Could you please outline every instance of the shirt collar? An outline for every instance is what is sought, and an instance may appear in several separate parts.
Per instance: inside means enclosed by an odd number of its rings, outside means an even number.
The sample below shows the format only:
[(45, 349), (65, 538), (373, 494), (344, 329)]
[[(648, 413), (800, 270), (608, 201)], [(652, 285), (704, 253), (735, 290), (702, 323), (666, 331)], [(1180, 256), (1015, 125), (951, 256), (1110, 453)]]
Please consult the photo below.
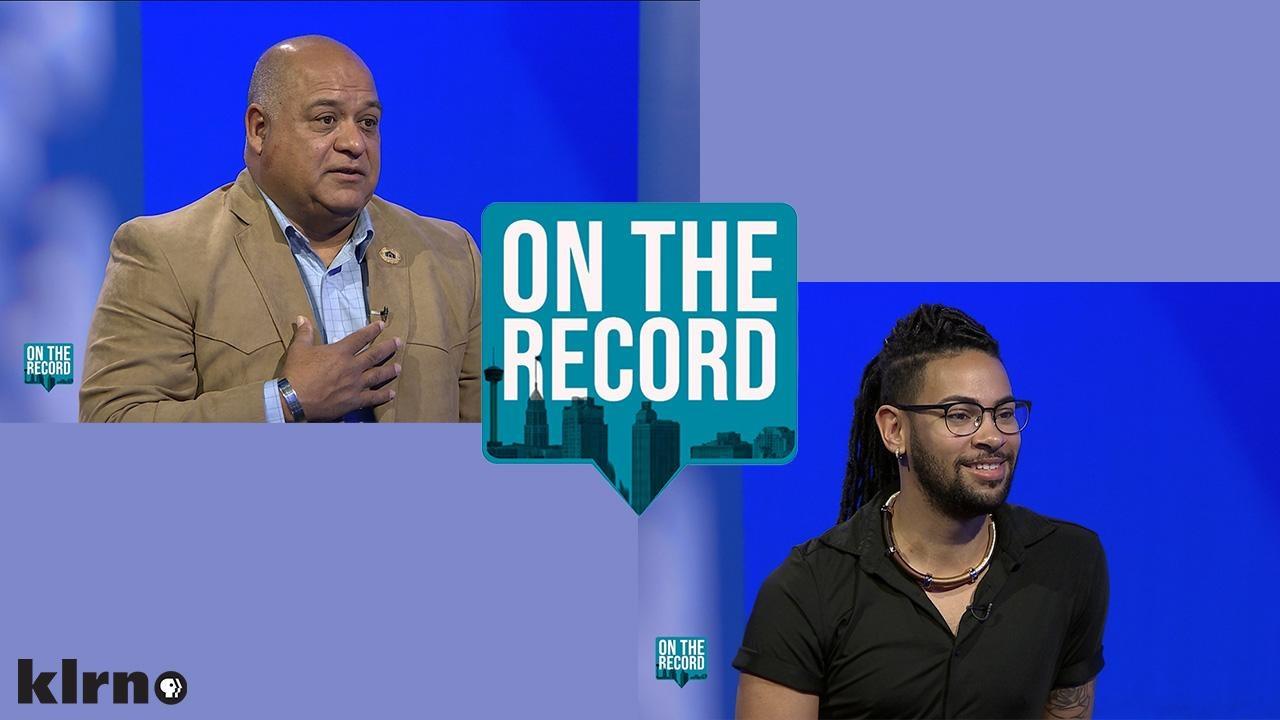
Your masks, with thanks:
[[(262, 196), (276, 221), (291, 246), (309, 249), (309, 241), (303, 233), (284, 214), (268, 195), (263, 191)], [(350, 241), (355, 240), (355, 255), (358, 262), (362, 262), (368, 247), (371, 243), (374, 233), (373, 227), (367, 204), (359, 213)]]
[[(891, 492), (885, 491), (858, 509), (851, 518), (821, 536), (819, 541), (834, 548), (860, 556), (867, 555), (878, 560), (884, 557), (887, 547), (884, 540), (881, 509)], [(1003, 552), (1009, 553), (1016, 564), (1021, 562), (1027, 548), (1052, 533), (1057, 528), (1051, 521), (1023, 507), (1005, 503), (994, 513), (997, 532), (997, 547)]]

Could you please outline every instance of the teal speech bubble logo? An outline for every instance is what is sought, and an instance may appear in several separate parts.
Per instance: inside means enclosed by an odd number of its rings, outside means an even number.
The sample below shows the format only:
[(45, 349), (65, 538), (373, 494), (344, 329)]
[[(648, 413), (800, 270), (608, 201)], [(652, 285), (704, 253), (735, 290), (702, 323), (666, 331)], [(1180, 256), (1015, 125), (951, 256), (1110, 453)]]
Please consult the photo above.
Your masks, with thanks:
[(24, 347), (24, 383), (42, 385), (48, 393), (55, 385), (72, 383), (74, 366), (73, 347), (72, 343), (26, 343)]
[(706, 650), (706, 638), (700, 637), (658, 636), (655, 643), (655, 654), (656, 678), (660, 680), (667, 679), (674, 680), (681, 688), (690, 680), (707, 679)]
[(496, 203), (486, 208), (481, 224), (484, 269), (483, 328), (485, 399), (483, 403), (484, 452), (491, 461), (502, 463), (593, 463), (637, 514), (644, 512), (683, 466), (694, 464), (779, 464), (789, 462), (796, 449), (797, 409), (796, 215), (786, 204)]

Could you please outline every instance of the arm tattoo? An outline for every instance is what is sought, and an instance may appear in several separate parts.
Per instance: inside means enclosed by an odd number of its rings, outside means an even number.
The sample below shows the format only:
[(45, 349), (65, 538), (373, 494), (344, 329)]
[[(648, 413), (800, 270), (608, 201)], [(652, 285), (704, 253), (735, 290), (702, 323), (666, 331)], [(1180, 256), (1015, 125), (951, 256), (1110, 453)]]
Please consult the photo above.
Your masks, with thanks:
[(1092, 681), (1082, 686), (1056, 689), (1051, 692), (1045, 711), (1046, 718), (1059, 719), (1063, 718), (1080, 719), (1091, 718), (1094, 695), (1094, 685)]

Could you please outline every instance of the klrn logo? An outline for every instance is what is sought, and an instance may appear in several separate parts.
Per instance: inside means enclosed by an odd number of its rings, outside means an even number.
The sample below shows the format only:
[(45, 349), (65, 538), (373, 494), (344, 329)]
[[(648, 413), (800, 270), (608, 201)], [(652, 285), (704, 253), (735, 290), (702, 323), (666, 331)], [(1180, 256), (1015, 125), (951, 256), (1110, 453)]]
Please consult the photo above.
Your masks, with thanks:
[[(81, 684), (77, 685), (77, 659), (61, 659), (61, 704), (98, 704), (104, 686), (110, 685), (111, 702), (118, 704), (145, 704), (149, 702), (149, 694), (152, 684), (144, 672), (85, 672), (80, 675)], [(53, 671), (42, 672), (35, 676), (33, 659), (18, 659), (18, 704), (57, 704), (51, 685), (58, 673)], [(178, 672), (168, 671), (159, 675), (154, 682), (155, 697), (162, 703), (172, 705), (181, 702), (187, 694), (187, 680)]]

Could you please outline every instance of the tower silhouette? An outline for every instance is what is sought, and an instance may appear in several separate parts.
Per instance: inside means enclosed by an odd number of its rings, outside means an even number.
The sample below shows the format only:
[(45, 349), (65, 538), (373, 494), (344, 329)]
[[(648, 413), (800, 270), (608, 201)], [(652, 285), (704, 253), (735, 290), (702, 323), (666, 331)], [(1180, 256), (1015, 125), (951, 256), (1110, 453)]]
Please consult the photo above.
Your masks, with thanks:
[(641, 401), (641, 409), (637, 412), (632, 431), (632, 470), (630, 500), (632, 507), (639, 512), (648, 506), (680, 467), (680, 428), (677, 422), (666, 420), (659, 420), (650, 400)]
[(493, 446), (499, 444), (498, 435), (498, 404), (497, 387), (503, 378), (503, 368), (496, 366), (496, 362), (491, 353), (491, 366), (484, 369), (484, 377), (489, 386), (489, 432), (488, 445)]
[(547, 420), (546, 404), (539, 389), (539, 371), (542, 357), (538, 355), (534, 368), (534, 387), (527, 404), (524, 432), (524, 439), (525, 445), (538, 448), (546, 448), (549, 443), (549, 430)]

